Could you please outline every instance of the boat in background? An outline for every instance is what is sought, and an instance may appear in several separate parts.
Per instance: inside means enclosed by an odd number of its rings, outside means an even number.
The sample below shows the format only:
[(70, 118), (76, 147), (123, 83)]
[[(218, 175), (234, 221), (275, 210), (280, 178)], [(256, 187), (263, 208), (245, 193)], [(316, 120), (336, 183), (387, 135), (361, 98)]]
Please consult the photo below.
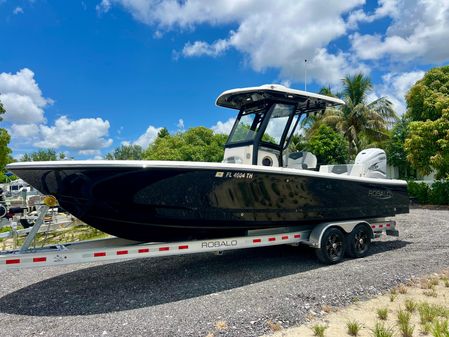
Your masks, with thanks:
[(220, 95), (216, 105), (238, 110), (238, 115), (225, 147), (223, 163), (159, 161), (89, 161), (23, 162), (10, 164), (6, 167), (42, 193), (55, 196), (63, 208), (84, 222), (107, 233), (126, 239), (145, 242), (187, 240), (245, 235), (248, 230), (271, 228), (309, 228), (323, 222), (353, 219), (376, 219), (410, 211), (406, 181), (385, 179), (386, 155), (381, 149), (363, 150), (357, 157), (355, 164), (338, 173), (330, 172), (329, 166), (318, 169), (315, 155), (307, 152), (289, 153), (288, 145), (301, 120), (309, 114), (322, 111), (328, 107), (344, 104), (340, 99), (283, 87), (279, 85), (265, 85), (258, 87), (229, 90)]

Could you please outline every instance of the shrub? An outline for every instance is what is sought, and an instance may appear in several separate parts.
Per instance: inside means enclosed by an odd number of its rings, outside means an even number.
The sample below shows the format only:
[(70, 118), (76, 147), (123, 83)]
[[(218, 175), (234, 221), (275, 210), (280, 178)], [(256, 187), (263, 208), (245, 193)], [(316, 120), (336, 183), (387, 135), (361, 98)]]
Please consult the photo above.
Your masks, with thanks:
[(431, 204), (442, 205), (448, 205), (449, 203), (449, 181), (447, 180), (445, 181), (436, 181), (432, 184), (432, 188), (431, 188), (429, 197), (429, 201)]
[(421, 183), (410, 181), (408, 183), (408, 190), (409, 196), (415, 198), (418, 203), (423, 204), (449, 205), (449, 180), (444, 180), (442, 181), (435, 181), (430, 188), (426, 183), (421, 182)]
[(430, 188), (427, 184), (423, 183), (418, 183), (413, 181), (409, 181), (408, 184), (408, 190), (409, 196), (415, 198), (418, 203), (423, 204), (427, 204), (429, 200)]

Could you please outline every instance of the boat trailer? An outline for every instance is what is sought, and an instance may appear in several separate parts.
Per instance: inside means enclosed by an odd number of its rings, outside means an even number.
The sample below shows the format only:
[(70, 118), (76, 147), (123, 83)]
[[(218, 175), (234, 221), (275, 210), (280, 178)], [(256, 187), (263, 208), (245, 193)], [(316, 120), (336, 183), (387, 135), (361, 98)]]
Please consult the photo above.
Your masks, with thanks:
[(325, 264), (333, 264), (342, 261), (345, 255), (354, 258), (359, 258), (367, 255), (372, 240), (380, 238), (384, 234), (397, 237), (399, 233), (394, 220), (376, 219), (340, 221), (322, 223), (307, 229), (302, 229), (291, 227), (248, 231), (246, 236), (164, 243), (142, 243), (114, 237), (102, 239), (51, 245), (38, 248), (31, 247), (40, 228), (44, 222), (44, 216), (50, 207), (54, 207), (55, 199), (45, 199), (45, 204), (40, 207), (38, 217), (20, 249), (5, 251), (0, 251), (0, 270), (30, 268), (96, 262), (116, 261), (140, 258), (170, 256), (209, 252), (220, 254), (225, 251), (231, 250), (282, 245), (286, 244), (293, 245), (303, 244), (315, 248), (318, 259)]

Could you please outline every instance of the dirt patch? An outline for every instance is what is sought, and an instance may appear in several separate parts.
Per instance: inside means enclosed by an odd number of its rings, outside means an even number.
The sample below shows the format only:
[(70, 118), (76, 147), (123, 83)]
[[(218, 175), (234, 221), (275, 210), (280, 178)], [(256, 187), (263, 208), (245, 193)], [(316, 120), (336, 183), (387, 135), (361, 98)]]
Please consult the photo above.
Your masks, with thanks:
[[(388, 293), (370, 300), (358, 302), (346, 307), (327, 314), (319, 318), (313, 317), (313, 313), (306, 324), (274, 333), (270, 336), (281, 337), (314, 337), (314, 327), (321, 325), (327, 326), (323, 336), (350, 336), (348, 332), (348, 322), (356, 323), (360, 329), (357, 336), (373, 336), (373, 330), (377, 323), (381, 323), (385, 328), (394, 331), (394, 336), (402, 336), (398, 319), (399, 313), (409, 315), (409, 325), (413, 332), (412, 336), (421, 336), (432, 335), (429, 331), (432, 327), (434, 322), (448, 319), (449, 313), (449, 272), (444, 272), (440, 274), (434, 274), (426, 278), (415, 280), (408, 285), (401, 285), (393, 289)], [(421, 311), (427, 305), (431, 308), (436, 308), (437, 312), (431, 321), (424, 323)], [(386, 317), (379, 318), (385, 315), (386, 310)]]

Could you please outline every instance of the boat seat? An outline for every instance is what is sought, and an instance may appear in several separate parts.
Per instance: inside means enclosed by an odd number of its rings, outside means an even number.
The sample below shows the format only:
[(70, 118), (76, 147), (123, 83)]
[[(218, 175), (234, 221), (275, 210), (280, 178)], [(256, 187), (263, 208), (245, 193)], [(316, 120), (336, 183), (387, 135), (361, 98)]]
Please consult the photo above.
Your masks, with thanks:
[(294, 152), (289, 154), (288, 157), (287, 166), (288, 168), (305, 169), (312, 169), (312, 170), (316, 169), (317, 165), (317, 158), (313, 153), (305, 151), (302, 151), (298, 152)]

